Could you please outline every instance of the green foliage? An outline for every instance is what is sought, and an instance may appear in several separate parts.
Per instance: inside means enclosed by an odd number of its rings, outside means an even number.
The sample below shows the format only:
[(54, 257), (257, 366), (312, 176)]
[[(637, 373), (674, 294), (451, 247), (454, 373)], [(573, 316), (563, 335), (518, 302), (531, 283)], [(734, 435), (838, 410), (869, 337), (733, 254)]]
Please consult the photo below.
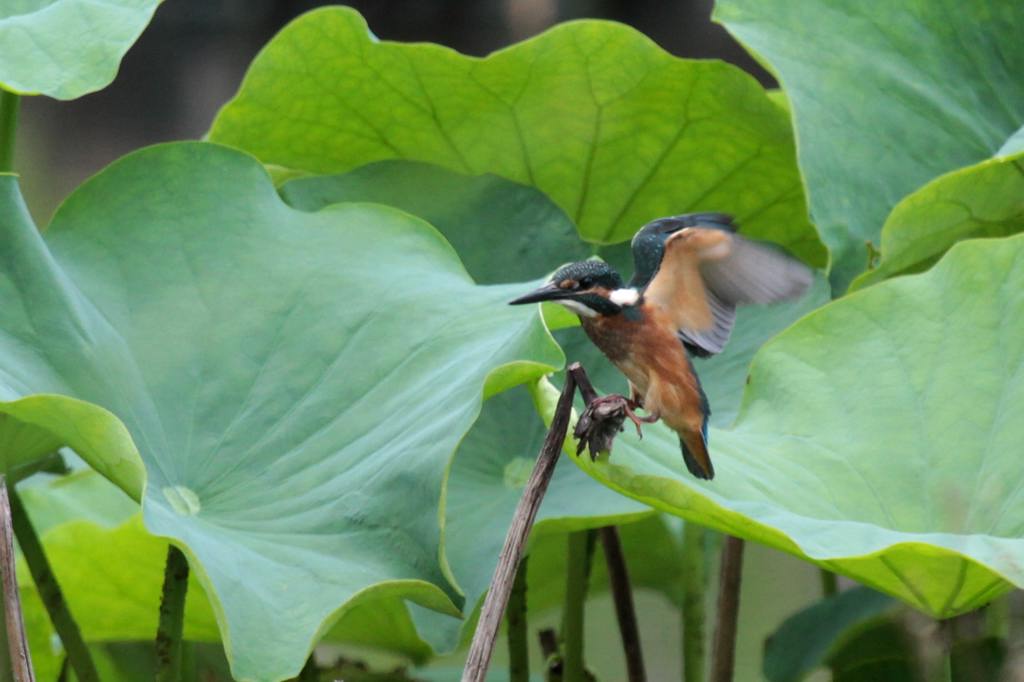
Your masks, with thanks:
[(476, 282), (483, 284), (526, 281), (552, 271), (565, 262), (588, 258), (595, 250), (579, 240), (573, 222), (540, 191), (490, 175), (479, 176), (467, 175), (426, 163), (392, 160), (373, 163), (341, 175), (304, 177), (286, 182), (281, 188), (281, 196), (291, 206), (308, 211), (317, 211), (331, 204), (347, 202), (369, 202), (392, 206), (423, 219), (439, 230), (458, 253), (463, 264)]
[[(610, 458), (559, 465), (530, 546), (530, 610), (548, 607), (562, 598), (566, 532), (620, 522), (635, 583), (680, 601), (678, 529), (650, 507), (785, 551), (846, 575), (941, 618), (975, 608), (1024, 581), (1018, 453), (1024, 427), (1011, 416), (1024, 397), (1021, 287), (1024, 282), (1024, 131), (1022, 11), (1013, 3), (907, 4), (866, 9), (845, 0), (801, 4), (723, 0), (715, 15), (774, 68), (786, 91), (765, 92), (752, 78), (724, 63), (675, 59), (631, 29), (604, 21), (573, 22), (479, 60), (440, 47), (379, 42), (354, 10), (333, 7), (306, 14), (271, 41), (214, 123), (208, 142), (145, 149), (114, 164), (71, 195), (42, 236), (27, 214), (13, 175), (0, 179), (0, 469), (16, 477), (66, 444), (120, 490), (91, 473), (26, 488), (24, 496), (85, 636), (93, 642), (152, 637), (164, 554), (170, 540), (185, 550), (193, 567), (185, 637), (222, 642), (236, 678), (274, 680), (295, 675), (319, 638), (385, 650), (420, 663), (465, 641), (553, 406), (551, 374), (568, 358), (583, 361), (599, 389), (624, 390), (624, 381), (559, 308), (531, 311), (504, 305), (564, 261), (596, 256), (629, 273), (629, 237), (647, 219), (694, 210), (731, 211), (747, 235), (779, 242), (816, 267), (827, 255), (807, 217), (804, 186), (833, 266), (799, 302), (742, 310), (726, 353), (695, 364), (713, 405), (711, 447), (719, 475), (709, 484), (686, 475), (674, 435), (660, 424), (621, 436)], [(102, 86), (153, 11), (153, 3), (24, 0), (0, 12), (0, 86), (68, 99)], [(892, 619), (863, 620), (891, 607), (888, 597), (858, 589), (795, 616), (768, 645), (768, 678), (797, 679), (824, 660), (842, 681), (917, 673)], [(21, 591), (41, 678), (55, 675), (61, 657), (32, 586)], [(102, 23), (80, 43), (65, 40), (70, 25)], [(999, 644), (971, 642), (989, 663), (1000, 660)], [(112, 675), (129, 676), (105, 653), (98, 661)], [(859, 291), (819, 308), (856, 278)], [(954, 676), (969, 676), (966, 656), (954, 656)]]
[[(468, 176), (430, 164), (396, 160), (373, 163), (344, 175), (301, 177), (281, 186), (282, 197), (294, 207), (313, 211), (342, 201), (370, 201), (390, 205), (427, 220), (439, 230), (460, 253), (470, 274), (479, 282), (524, 278), (552, 270), (569, 258), (585, 258), (596, 249), (578, 239), (574, 225), (562, 211), (537, 190), (494, 176)], [(488, 399), (475, 425), (462, 441), (445, 485), (445, 518), (441, 550), (464, 600), (461, 619), (414, 606), (409, 606), (422, 637), (438, 652), (452, 651), (466, 633), (466, 625), (490, 581), (505, 533), (546, 431), (526, 390), (516, 390)], [(597, 490), (577, 467), (558, 467), (540, 511), (535, 536), (554, 533), (561, 537), (568, 531), (632, 521), (651, 512), (649, 508), (602, 488)], [(394, 625), (383, 630), (399, 631), (405, 620), (403, 609), (394, 609)], [(397, 642), (379, 641), (379, 645), (392, 649)]]
[[(192, 143), (151, 148), (115, 164), (77, 191), (56, 214), (43, 242), (28, 222), (5, 223), (1, 288), (17, 305), (3, 308), (2, 396), (17, 407), (24, 394), (65, 392), (119, 413), (146, 463), (145, 520), (149, 531), (173, 538), (185, 548), (211, 600), (238, 678), (273, 679), (298, 672), (317, 633), (327, 628), (356, 595), (400, 594), (433, 607), (451, 610), (437, 558), (441, 481), (455, 447), (476, 416), (485, 386), (492, 393), (550, 370), (563, 360), (534, 313), (504, 306), (518, 287), (478, 287), (471, 282), (448, 245), (425, 223), (383, 206), (349, 205), (313, 214), (295, 211), (281, 202), (263, 170), (251, 158), (215, 145)], [(98, 468), (105, 462), (69, 438), (68, 443)], [(41, 352), (21, 363), (27, 347)]]
[(822, 665), (864, 630), (882, 620), (886, 614), (894, 610), (895, 604), (890, 597), (863, 587), (855, 587), (825, 599), (791, 616), (765, 641), (764, 676), (770, 682), (798, 682)]
[(902, 272), (921, 270), (930, 265), (955, 242), (968, 238), (1009, 236), (1024, 230), (1024, 152), (1013, 156), (993, 159), (949, 173), (929, 183), (900, 202), (888, 217), (881, 233), (881, 261), (875, 269), (870, 270), (853, 282), (854, 289)]
[(160, 0), (106, 0), (99, 2), (88, 0), (6, 0), (0, 11), (0, 87), (22, 94), (42, 94), (59, 99), (70, 100), (103, 88), (113, 80), (122, 58), (149, 22)]
[(436, 45), (384, 43), (372, 36), (361, 16), (347, 8), (326, 8), (301, 16), (272, 40), (254, 62), (237, 97), (218, 114), (209, 139), (249, 151), (265, 162), (316, 173), (338, 173), (377, 160), (399, 158), (431, 162), (468, 174), (493, 173), (541, 189), (572, 218), (586, 241), (605, 244), (628, 240), (643, 222), (669, 214), (728, 206), (748, 233), (780, 242), (816, 265), (824, 262), (823, 250), (807, 221), (803, 193), (795, 165), (793, 141), (785, 112), (772, 103), (752, 78), (726, 63), (675, 59), (634, 30), (610, 22), (588, 21), (568, 23), (483, 59), (470, 58)]
[[(36, 479), (21, 488), (20, 493), (33, 525), (43, 541), (46, 553), (73, 615), (87, 640), (94, 642), (117, 640), (150, 640), (155, 632), (160, 588), (167, 542), (146, 532), (140, 518), (138, 505), (108, 481), (92, 471), (85, 470), (43, 482)], [(33, 660), (38, 679), (51, 680), (56, 678), (64, 654), (24, 562), (19, 562), (18, 573), (22, 605), (27, 623)], [(200, 586), (193, 578), (188, 599), (186, 634), (190, 639), (219, 642), (218, 627)], [(101, 679), (107, 680), (102, 656), (96, 660), (101, 669)]]
[[(1024, 236), (1011, 239), (960, 243), (930, 272), (881, 284), (815, 311), (769, 342), (755, 357), (741, 414), (733, 430), (711, 430), (711, 449), (721, 475), (709, 484), (690, 479), (679, 465), (675, 436), (663, 428), (649, 428), (642, 443), (624, 434), (608, 464), (580, 462), (592, 475), (628, 495), (681, 516), (791, 552), (900, 598), (930, 614), (944, 618), (979, 606), (1024, 580), (1017, 560), (1024, 520), (1018, 512), (1015, 444), (1024, 438), (1024, 425), (1005, 416), (1024, 396), (1024, 379), (1013, 370), (1024, 361), (1024, 345), (1016, 322), (1024, 312), (1017, 288), (1024, 283)], [(978, 338), (1000, 351), (978, 353)]]
[(782, 0), (719, 0), (713, 17), (762, 58), (777, 75), (791, 103), (799, 147), (800, 163), (816, 225), (832, 253), (833, 280), (839, 292), (868, 266), (865, 242), (877, 242), (888, 212), (905, 196), (941, 174), (991, 158), (1024, 121), (1024, 94), (1018, 75), (1024, 71), (1024, 8), (1017, 2), (963, 2), (948, 4), (923, 1), (871, 4), (848, 0), (819, 0), (809, 3), (793, 3)]

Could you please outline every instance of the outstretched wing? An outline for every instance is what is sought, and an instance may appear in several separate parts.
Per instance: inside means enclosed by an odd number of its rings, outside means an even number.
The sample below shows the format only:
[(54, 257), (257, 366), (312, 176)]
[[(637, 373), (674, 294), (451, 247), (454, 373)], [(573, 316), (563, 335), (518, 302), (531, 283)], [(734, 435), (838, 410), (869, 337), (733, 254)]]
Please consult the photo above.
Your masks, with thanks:
[(806, 291), (813, 279), (811, 269), (775, 246), (750, 240), (716, 226), (693, 226), (678, 229), (666, 237), (659, 266), (644, 292), (645, 300), (660, 307), (673, 321), (683, 342), (701, 355), (721, 352), (731, 333), (737, 304), (765, 304), (798, 297)]
[(675, 233), (688, 227), (702, 227), (718, 229), (731, 233), (737, 231), (732, 218), (725, 213), (708, 213), (686, 214), (657, 219), (646, 224), (635, 234), (631, 242), (631, 248), (634, 260), (634, 274), (628, 286), (639, 290), (647, 286), (658, 271), (663, 257), (666, 240)]

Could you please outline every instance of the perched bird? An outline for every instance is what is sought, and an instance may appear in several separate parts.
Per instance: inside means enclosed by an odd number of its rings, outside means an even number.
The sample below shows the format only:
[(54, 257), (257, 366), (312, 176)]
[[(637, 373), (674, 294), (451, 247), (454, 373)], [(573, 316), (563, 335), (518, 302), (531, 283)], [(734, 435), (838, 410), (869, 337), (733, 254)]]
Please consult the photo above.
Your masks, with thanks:
[[(696, 213), (663, 218), (647, 223), (634, 237), (631, 244), (636, 272), (627, 286), (618, 273), (602, 261), (590, 260), (568, 264), (557, 270), (546, 285), (510, 302), (514, 305), (546, 301), (557, 302), (577, 314), (587, 335), (628, 379), (631, 393), (626, 410), (636, 425), (662, 420), (679, 435), (684, 462), (691, 473), (701, 479), (713, 479), (714, 471), (707, 448), (707, 426), (710, 408), (689, 356), (705, 357), (721, 352), (729, 338), (734, 322), (737, 304), (766, 304), (801, 296), (812, 282), (812, 270), (775, 245), (750, 240), (736, 234), (737, 228), (730, 216), (717, 213)], [(643, 407), (649, 415), (638, 418), (632, 411)]]

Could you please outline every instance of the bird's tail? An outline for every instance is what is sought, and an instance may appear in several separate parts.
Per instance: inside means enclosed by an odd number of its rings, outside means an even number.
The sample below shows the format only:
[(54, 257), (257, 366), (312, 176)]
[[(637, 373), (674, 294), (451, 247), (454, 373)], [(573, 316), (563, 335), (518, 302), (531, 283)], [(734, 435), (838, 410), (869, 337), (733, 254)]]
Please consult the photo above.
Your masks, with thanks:
[(714, 470), (707, 447), (706, 440), (703, 433), (697, 431), (690, 431), (680, 434), (680, 444), (684, 461), (690, 473), (700, 479), (709, 480), (714, 477)]

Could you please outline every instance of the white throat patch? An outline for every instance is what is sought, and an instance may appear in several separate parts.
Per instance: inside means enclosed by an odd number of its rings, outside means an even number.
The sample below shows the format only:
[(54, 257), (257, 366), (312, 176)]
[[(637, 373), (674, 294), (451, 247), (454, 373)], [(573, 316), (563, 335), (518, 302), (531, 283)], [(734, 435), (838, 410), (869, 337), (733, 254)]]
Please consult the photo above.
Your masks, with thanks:
[(597, 317), (598, 313), (581, 302), (574, 300), (562, 299), (555, 301), (573, 312), (585, 317)]
[(640, 295), (636, 289), (630, 288), (615, 289), (610, 293), (609, 298), (614, 304), (621, 306), (630, 306), (634, 305), (639, 301)]

